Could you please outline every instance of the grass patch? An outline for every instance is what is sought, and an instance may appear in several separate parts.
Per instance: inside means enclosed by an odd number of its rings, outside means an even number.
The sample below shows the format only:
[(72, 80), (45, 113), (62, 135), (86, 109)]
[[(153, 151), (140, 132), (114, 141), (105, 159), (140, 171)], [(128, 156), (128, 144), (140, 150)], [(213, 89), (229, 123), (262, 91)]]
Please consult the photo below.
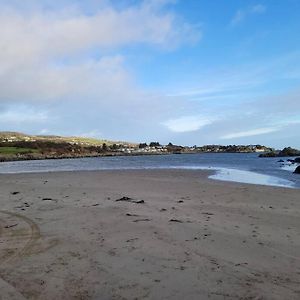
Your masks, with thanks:
[(33, 153), (37, 153), (40, 151), (36, 149), (25, 148), (15, 147), (0, 147), (0, 154), (7, 155), (25, 154)]

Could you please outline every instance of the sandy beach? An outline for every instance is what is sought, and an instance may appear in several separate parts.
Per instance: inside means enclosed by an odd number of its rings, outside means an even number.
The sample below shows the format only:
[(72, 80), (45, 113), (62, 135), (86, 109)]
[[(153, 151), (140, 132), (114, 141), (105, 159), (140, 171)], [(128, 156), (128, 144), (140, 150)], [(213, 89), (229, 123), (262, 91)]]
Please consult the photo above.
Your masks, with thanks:
[(118, 171), (72, 172), (0, 175), (0, 299), (58, 299), (204, 299), (300, 299), (300, 190), (284, 188), (232, 183), (208, 179), (206, 171), (169, 170), (145, 171)]

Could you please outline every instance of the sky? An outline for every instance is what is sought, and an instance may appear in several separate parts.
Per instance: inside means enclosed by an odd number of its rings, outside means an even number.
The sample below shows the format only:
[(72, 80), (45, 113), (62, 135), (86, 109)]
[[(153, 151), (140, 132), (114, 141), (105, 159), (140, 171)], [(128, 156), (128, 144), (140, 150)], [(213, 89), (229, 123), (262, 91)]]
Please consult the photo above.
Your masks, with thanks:
[(300, 0), (217, 0), (213, 1), (201, 0), (76, 0), (51, 1), (47, 0), (0, 0), (0, 131), (18, 131), (30, 134), (50, 134), (70, 136), (84, 136), (121, 141), (142, 142), (158, 141), (164, 144), (170, 143), (185, 145), (222, 144), (261, 144), (277, 148), (288, 146), (300, 148)]

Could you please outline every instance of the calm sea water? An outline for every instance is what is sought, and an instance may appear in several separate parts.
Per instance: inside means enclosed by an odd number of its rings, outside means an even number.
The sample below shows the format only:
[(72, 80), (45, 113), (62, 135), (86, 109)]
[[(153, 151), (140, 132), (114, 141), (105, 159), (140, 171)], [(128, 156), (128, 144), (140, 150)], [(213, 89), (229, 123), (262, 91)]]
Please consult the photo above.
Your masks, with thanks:
[[(0, 163), (0, 173), (15, 173), (38, 172), (63, 171), (120, 169), (155, 169), (164, 168), (193, 169), (211, 169), (216, 170), (216, 174), (210, 177), (214, 179), (241, 182), (290, 187), (300, 188), (300, 175), (292, 172), (296, 167), (295, 165), (291, 167), (278, 162), (279, 158), (259, 158), (257, 154), (253, 153), (249, 154), (235, 153), (205, 153), (201, 154), (162, 155), (144, 156), (131, 156), (109, 157), (51, 160), (24, 161)], [(284, 158), (285, 161), (289, 158)]]

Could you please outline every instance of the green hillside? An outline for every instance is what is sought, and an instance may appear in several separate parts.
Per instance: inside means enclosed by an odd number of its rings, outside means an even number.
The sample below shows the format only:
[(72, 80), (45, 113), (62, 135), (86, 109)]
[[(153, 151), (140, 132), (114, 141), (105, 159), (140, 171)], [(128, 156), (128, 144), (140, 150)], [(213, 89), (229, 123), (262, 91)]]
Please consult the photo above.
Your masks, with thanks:
[(35, 149), (26, 148), (16, 147), (0, 147), (0, 154), (3, 155), (8, 155), (25, 154), (34, 153), (38, 153), (39, 151)]
[(16, 132), (0, 132), (0, 142), (11, 142), (26, 141), (30, 142), (37, 141), (45, 141), (63, 143), (78, 144), (82, 146), (100, 146), (104, 143), (109, 146), (116, 144), (123, 144), (135, 146), (137, 144), (127, 142), (119, 141), (104, 140), (100, 139), (84, 137), (68, 137), (49, 135), (30, 135), (22, 133)]

